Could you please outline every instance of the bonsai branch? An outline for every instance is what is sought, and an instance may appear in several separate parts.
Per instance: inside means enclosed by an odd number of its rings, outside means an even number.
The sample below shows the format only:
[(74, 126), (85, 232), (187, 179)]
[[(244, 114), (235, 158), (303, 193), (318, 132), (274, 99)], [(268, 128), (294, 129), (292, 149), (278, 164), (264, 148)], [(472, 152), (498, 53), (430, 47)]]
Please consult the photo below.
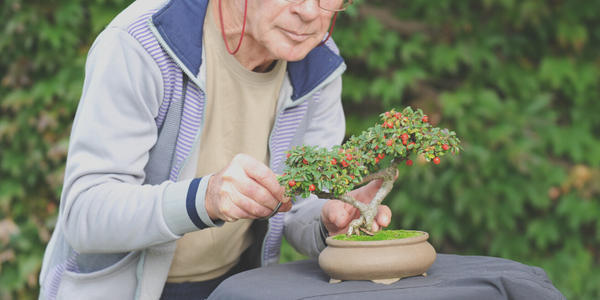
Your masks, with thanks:
[[(377, 124), (358, 136), (353, 136), (343, 145), (329, 149), (304, 144), (287, 152), (286, 167), (279, 179), (280, 184), (286, 187), (286, 195), (298, 195), (306, 198), (312, 193), (323, 199), (336, 199), (351, 205), (360, 211), (361, 216), (350, 223), (348, 235), (364, 232), (370, 235), (379, 206), (392, 189), (400, 162), (404, 162), (410, 167), (414, 162), (409, 158), (412, 153), (422, 155), (428, 161), (432, 161), (437, 165), (440, 161), (440, 156), (459, 153), (459, 140), (454, 133), (446, 129), (434, 128), (428, 122), (428, 117), (420, 110), (414, 111), (408, 106), (401, 112), (392, 110), (381, 114), (383, 124)], [(357, 187), (379, 179), (383, 181), (373, 197), (372, 191), (360, 194), (354, 191)], [(389, 167), (381, 168), (382, 160), (387, 156), (392, 158)], [(369, 203), (361, 202), (367, 197)]]

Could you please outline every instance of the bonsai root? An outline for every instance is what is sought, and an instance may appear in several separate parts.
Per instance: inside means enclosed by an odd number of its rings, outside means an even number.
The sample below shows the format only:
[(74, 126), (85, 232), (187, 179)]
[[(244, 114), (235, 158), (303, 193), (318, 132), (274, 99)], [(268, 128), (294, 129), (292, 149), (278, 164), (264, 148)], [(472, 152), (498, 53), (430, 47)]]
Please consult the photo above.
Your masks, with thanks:
[(356, 235), (360, 235), (360, 230), (359, 230), (365, 222), (365, 220), (364, 216), (361, 215), (361, 217), (350, 222), (349, 227), (349, 229), (347, 233), (347, 236), (351, 236), (354, 232)]
[(372, 236), (375, 234), (369, 229), (373, 227), (372, 226), (380, 202), (375, 201), (368, 205), (364, 206), (356, 206), (352, 203), (348, 203), (358, 208), (361, 212), (361, 216), (357, 219), (350, 222), (349, 227), (347, 234), (348, 237), (353, 234), (360, 235), (361, 231), (370, 236)]
[(374, 236), (375, 234), (372, 232), (363, 227), (360, 227), (360, 230), (364, 232), (366, 234), (370, 236)]
[[(348, 233), (347, 231), (347, 236), (351, 236), (353, 234), (360, 235), (361, 231), (366, 234), (370, 236), (374, 236), (376, 234), (366, 227), (372, 225), (372, 221), (371, 219), (371, 222), (367, 221), (368, 216), (366, 218), (363, 213), (360, 218), (354, 220), (350, 222)], [(372, 219), (372, 216), (370, 218)]]

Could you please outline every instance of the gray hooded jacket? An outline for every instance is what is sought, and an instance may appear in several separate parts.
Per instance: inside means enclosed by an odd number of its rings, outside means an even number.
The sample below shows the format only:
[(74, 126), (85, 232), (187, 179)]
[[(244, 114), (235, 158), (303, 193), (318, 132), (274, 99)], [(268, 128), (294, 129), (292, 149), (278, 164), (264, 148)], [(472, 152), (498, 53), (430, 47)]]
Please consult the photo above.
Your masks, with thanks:
[[(185, 233), (219, 225), (212, 222), (204, 209), (204, 199), (208, 178), (194, 178), (204, 117), (205, 64), (203, 66), (202, 28), (208, 0), (138, 0), (116, 17), (95, 41), (88, 55), (84, 87), (72, 130), (64, 184), (57, 224), (45, 254), (40, 279), (41, 288), (40, 299), (158, 299), (165, 283), (178, 239)], [(328, 147), (341, 143), (346, 128), (341, 103), (341, 77), (346, 67), (331, 39), (326, 45), (315, 48), (301, 61), (288, 63), (287, 73), (278, 99), (276, 120), (269, 138), (270, 168), (278, 174), (283, 170), (284, 151), (303, 143)], [(256, 239), (251, 248), (252, 264), (257, 267), (278, 263), (282, 235), (300, 252), (315, 258), (325, 246), (320, 215), (324, 200), (311, 197), (297, 200), (290, 212), (278, 214), (268, 221), (255, 221), (253, 227)]]

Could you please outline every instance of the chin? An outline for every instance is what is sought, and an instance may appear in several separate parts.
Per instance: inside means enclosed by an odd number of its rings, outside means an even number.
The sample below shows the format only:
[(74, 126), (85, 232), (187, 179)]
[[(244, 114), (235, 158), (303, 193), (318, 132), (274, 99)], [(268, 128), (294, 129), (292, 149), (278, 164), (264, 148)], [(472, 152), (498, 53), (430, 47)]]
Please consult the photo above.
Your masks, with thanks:
[(312, 51), (319, 43), (310, 42), (306, 41), (306, 42), (299, 44), (286, 45), (286, 47), (282, 47), (278, 49), (277, 53), (279, 58), (280, 59), (288, 61), (298, 61), (304, 59), (310, 51)]
[(285, 55), (287, 56), (280, 58), (282, 59), (289, 62), (299, 61), (305, 58), (308, 53), (307, 51), (306, 53), (295, 55)]

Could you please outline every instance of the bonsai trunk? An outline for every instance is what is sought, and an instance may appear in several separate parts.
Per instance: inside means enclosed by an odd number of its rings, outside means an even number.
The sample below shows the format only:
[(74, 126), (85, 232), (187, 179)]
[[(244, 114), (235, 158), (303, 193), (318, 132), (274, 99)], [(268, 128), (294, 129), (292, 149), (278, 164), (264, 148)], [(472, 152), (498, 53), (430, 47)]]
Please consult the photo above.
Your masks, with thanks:
[(361, 212), (361, 216), (351, 222), (347, 233), (348, 237), (354, 233), (360, 236), (360, 231), (362, 231), (369, 235), (373, 235), (372, 230), (371, 232), (373, 222), (378, 210), (379, 206), (383, 200), (392, 189), (398, 165), (403, 160), (392, 159), (390, 166), (375, 173), (370, 174), (362, 179), (359, 185), (365, 184), (377, 179), (382, 179), (383, 181), (382, 185), (370, 203), (364, 203), (347, 194), (343, 195), (340, 197), (335, 197), (332, 193), (324, 192), (315, 193), (319, 198), (326, 199), (337, 199), (353, 206)]

